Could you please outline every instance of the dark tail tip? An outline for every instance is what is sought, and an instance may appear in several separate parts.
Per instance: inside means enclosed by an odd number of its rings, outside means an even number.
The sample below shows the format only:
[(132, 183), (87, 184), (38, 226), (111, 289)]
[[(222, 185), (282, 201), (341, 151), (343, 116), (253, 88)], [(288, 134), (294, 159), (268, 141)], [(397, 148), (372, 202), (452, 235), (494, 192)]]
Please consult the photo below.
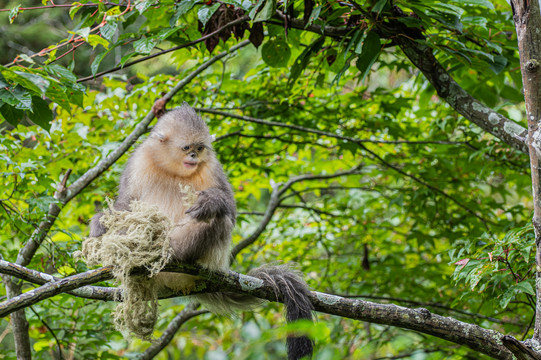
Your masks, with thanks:
[[(280, 266), (264, 266), (253, 270), (248, 274), (262, 279), (273, 288), (278, 298), (282, 296), (286, 310), (286, 318), (289, 323), (300, 319), (313, 320), (312, 313), (313, 308), (309, 298), (310, 291), (307, 285), (298, 272), (293, 271), (286, 265)], [(288, 360), (299, 360), (305, 357), (310, 358), (313, 351), (313, 341), (306, 336), (292, 336), (287, 338)]]
[(295, 337), (291, 336), (293, 337), (288, 337), (287, 341), (288, 355), (288, 360), (297, 360), (305, 358), (307, 359), (311, 357), (313, 350), (313, 341), (306, 336)]

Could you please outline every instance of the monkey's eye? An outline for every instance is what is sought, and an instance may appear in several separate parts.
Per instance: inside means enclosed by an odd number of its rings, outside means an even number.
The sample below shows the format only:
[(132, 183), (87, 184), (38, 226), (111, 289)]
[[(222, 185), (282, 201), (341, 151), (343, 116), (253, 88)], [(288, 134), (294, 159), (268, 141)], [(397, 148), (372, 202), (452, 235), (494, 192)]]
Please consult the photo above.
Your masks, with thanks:
[(203, 146), (199, 146), (197, 149), (198, 152), (202, 151), (204, 147)]
[(191, 146), (187, 145), (183, 147), (182, 148), (183, 151), (187, 151), (191, 148), (189, 147)]

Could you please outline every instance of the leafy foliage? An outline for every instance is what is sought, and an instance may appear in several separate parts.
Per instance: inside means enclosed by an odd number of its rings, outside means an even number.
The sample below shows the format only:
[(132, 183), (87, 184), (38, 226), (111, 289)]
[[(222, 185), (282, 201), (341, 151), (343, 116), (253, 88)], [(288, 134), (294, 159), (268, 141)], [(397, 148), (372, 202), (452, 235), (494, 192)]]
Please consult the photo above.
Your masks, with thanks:
[[(479, 129), (437, 97), (436, 91), (395, 45), (392, 31), (400, 25), (421, 44), (430, 49), (460, 85), (480, 101), (523, 126), (522, 87), (511, 10), (505, 1), (404, 1), (334, 2), (312, 1), (156, 1), (141, 0), (132, 4), (43, 2), (47, 9), (31, 9), (10, 2), (10, 12), (2, 13), (4, 37), (33, 46), (3, 59), (0, 69), (0, 168), (6, 180), (0, 184), (1, 226), (0, 245), (4, 259), (12, 261), (55, 201), (54, 191), (68, 169), (73, 169), (68, 186), (115, 149), (159, 98), (205, 60), (247, 38), (253, 44), (207, 69), (171, 100), (168, 108), (186, 102), (266, 121), (260, 123), (202, 112), (217, 140), (214, 146), (235, 190), (239, 216), (233, 242), (238, 243), (255, 231), (277, 186), (300, 174), (329, 175), (361, 164), (358, 174), (297, 182), (284, 195), (272, 219), (257, 241), (239, 254), (233, 267), (240, 272), (270, 261), (296, 262), (313, 290), (428, 309), (517, 336), (531, 332), (534, 252), (531, 224), (531, 185), (527, 157)], [(317, 359), (373, 358), (395, 356), (419, 359), (483, 358), (473, 351), (412, 332), (323, 315), (314, 327), (301, 323), (284, 328), (279, 306), (270, 303), (263, 311), (229, 319), (205, 314), (189, 321), (157, 358), (210, 359), (240, 358), (245, 359), (284, 359), (286, 330), (306, 331), (317, 340)], [(132, 358), (148, 347), (148, 343), (126, 340), (112, 328), (112, 305), (62, 294), (26, 310), (34, 354), (39, 358), (54, 358), (59, 350), (78, 358)], [(87, 234), (87, 222), (107, 196), (114, 198), (125, 155), (65, 206), (31, 264), (31, 268), (59, 276), (87, 270), (86, 264), (71, 257)], [(62, 20), (62, 38), (33, 39), (43, 32), (38, 23), (24, 22), (30, 14), (47, 13)], [(155, 335), (159, 336), (186, 302), (182, 298), (161, 301), (161, 317)], [(7, 319), (0, 320), (0, 349), (5, 358), (16, 358)], [(105, 77), (99, 72), (119, 68)], [(24, 290), (35, 287), (25, 282)]]

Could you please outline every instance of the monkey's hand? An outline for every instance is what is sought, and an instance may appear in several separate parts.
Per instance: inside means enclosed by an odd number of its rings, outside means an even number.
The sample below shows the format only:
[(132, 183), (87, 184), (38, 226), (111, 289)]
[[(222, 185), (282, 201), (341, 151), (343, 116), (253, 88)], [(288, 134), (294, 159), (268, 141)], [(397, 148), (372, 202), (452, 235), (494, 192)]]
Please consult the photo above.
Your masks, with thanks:
[(207, 222), (213, 218), (224, 216), (230, 213), (231, 204), (227, 201), (226, 194), (221, 190), (217, 188), (209, 188), (209, 189), (199, 192), (196, 202), (185, 212), (193, 218), (199, 221)]
[(104, 234), (107, 230), (103, 224), (101, 224), (100, 220), (103, 215), (104, 214), (100, 212), (95, 215), (94, 216), (91, 220), (90, 225), (90, 232), (89, 236), (92, 237), (98, 237)]

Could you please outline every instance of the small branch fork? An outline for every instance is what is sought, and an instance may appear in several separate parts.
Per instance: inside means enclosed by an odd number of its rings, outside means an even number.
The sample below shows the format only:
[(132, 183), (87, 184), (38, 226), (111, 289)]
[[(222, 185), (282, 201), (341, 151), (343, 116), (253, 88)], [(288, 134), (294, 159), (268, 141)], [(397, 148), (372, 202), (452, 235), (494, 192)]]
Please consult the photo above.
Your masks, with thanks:
[[(357, 299), (353, 299), (312, 291), (309, 297), (316, 311), (347, 318), (409, 329), (431, 335), (466, 346), (496, 359), (513, 359), (512, 352), (501, 343), (504, 335), (498, 332), (435, 314), (424, 308), (412, 309), (390, 304), (379, 304)], [(271, 287), (261, 283), (258, 279), (232, 271), (222, 272), (212, 271), (193, 265), (173, 264), (166, 267), (163, 271), (184, 273), (200, 276), (205, 279), (202, 283), (205, 292), (226, 291), (247, 294), (271, 301), (283, 302), (278, 298)], [(96, 282), (112, 279), (112, 267), (103, 267), (57, 280), (51, 277), (51, 281), (40, 287), (8, 300), (0, 304), (0, 317), (4, 317), (15, 311), (61, 293), (74, 290)], [(189, 318), (197, 315), (195, 308), (188, 308), (184, 313), (180, 313), (164, 334), (163, 341), (169, 339), (179, 326)], [(0, 260), (0, 273), (15, 275), (19, 272), (30, 274), (34, 272)], [(145, 269), (137, 269), (133, 274), (145, 274)], [(516, 344), (511, 337), (505, 337), (510, 341)], [(536, 353), (528, 348), (532, 355)], [(248, 288), (246, 284), (253, 284)]]

